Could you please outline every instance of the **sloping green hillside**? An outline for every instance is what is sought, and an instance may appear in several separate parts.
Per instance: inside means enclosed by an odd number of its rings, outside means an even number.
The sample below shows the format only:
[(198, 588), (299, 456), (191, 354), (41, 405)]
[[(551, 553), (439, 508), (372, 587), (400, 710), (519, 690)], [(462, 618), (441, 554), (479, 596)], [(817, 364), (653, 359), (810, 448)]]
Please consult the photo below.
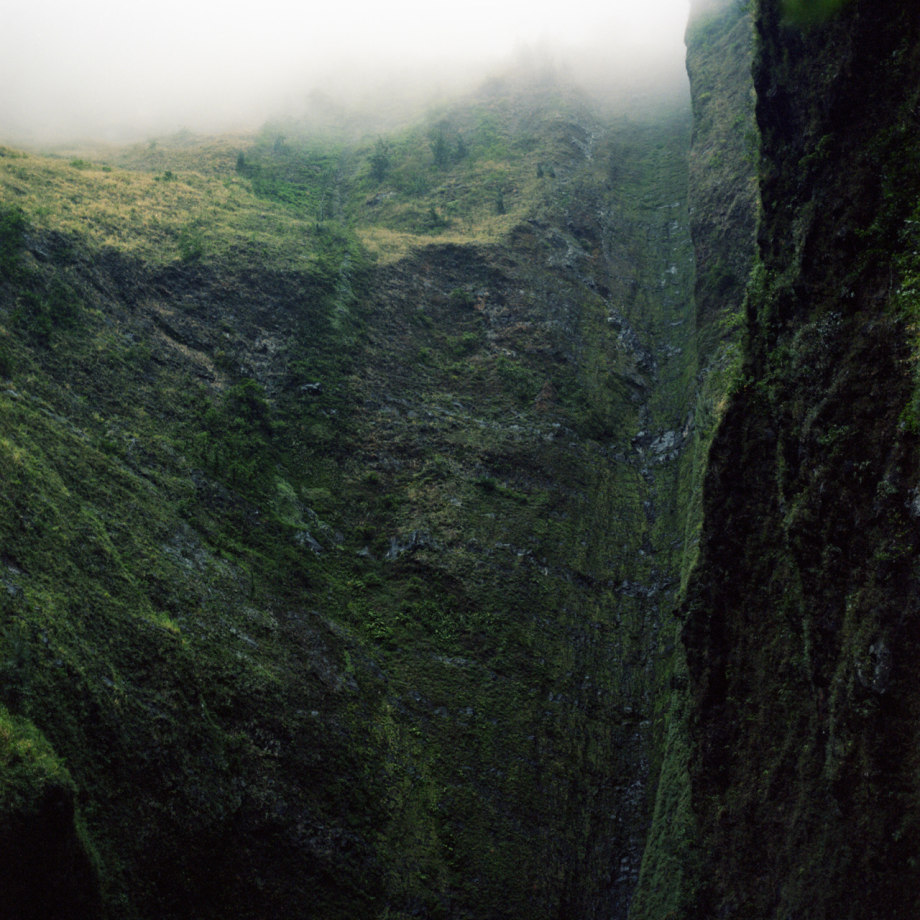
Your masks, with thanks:
[[(16, 916), (199, 917), (626, 916), (649, 820), (657, 744), (653, 694), (683, 547), (677, 512), (678, 458), (689, 439), (695, 357), (686, 204), (687, 113), (641, 122), (604, 119), (573, 91), (511, 83), (437, 113), (420, 126), (362, 143), (313, 139), (292, 124), (249, 139), (169, 138), (133, 149), (52, 159), (3, 149), (0, 159), (0, 461), (2, 465), (0, 693), (7, 743), (1, 840), (43, 868), (44, 880), (17, 891)], [(70, 842), (47, 860), (44, 815), (54, 802), (59, 837)]]

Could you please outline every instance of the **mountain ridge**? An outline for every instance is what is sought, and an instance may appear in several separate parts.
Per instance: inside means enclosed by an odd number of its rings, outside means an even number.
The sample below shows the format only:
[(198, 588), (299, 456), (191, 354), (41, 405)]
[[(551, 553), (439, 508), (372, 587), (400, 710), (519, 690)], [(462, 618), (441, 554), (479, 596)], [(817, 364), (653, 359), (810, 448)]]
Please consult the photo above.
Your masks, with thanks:
[[(392, 137), (383, 182), (371, 173), (376, 141), (343, 159), (270, 133), (252, 149), (221, 148), (222, 173), (194, 175), (149, 149), (151, 173), (124, 173), (117, 165), (5, 155), (2, 186), (23, 211), (9, 210), (9, 267), (3, 286), (5, 475), (20, 486), (7, 494), (4, 705), (43, 731), (75, 784), (78, 820), (99, 882), (103, 915), (176, 917), (300, 909), (308, 916), (625, 914), (638, 871), (649, 807), (654, 634), (676, 585), (670, 499), (676, 458), (689, 431), (683, 398), (693, 350), (683, 351), (690, 253), (683, 206), (687, 117), (646, 126), (554, 112), (520, 134), (496, 132), (492, 100), (462, 132), (439, 116), (410, 148)], [(396, 238), (396, 249), (367, 251), (358, 232), (367, 218)], [(439, 164), (439, 125), (455, 153), (463, 136), (465, 155)], [(143, 191), (133, 211), (120, 200), (123, 182)], [(29, 524), (21, 509), (42, 497), (43, 519)]]

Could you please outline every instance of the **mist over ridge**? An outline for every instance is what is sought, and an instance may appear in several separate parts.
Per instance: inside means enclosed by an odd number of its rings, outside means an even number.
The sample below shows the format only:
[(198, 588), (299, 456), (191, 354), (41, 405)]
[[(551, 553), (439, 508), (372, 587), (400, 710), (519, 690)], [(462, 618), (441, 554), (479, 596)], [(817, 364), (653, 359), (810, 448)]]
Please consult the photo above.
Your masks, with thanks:
[(434, 12), (408, 0), (381, 11), (350, 2), (330, 12), (297, 11), (278, 1), (265, 4), (258, 11), (215, 8), (205, 1), (191, 5), (139, 3), (127, 10), (96, 0), (76, 11), (47, 1), (8, 13), (0, 43), (0, 141), (30, 145), (93, 140), (120, 143), (187, 129), (196, 132), (250, 131), (268, 120), (296, 118), (323, 108), (394, 119), (476, 86), (489, 77), (511, 70), (537, 72), (549, 68), (610, 101), (615, 109), (642, 109), (648, 100), (686, 96), (683, 38), (688, 0), (657, 0), (649, 4), (577, 2), (564, 10), (539, 3), (522, 12), (480, 3)]

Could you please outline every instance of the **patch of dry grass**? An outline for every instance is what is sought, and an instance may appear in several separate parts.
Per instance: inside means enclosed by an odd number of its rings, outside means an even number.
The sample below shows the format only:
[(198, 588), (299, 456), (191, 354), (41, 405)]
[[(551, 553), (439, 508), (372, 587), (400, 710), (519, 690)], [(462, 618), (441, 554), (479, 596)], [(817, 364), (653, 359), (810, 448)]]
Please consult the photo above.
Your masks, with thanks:
[(200, 237), (204, 259), (269, 262), (291, 268), (307, 268), (312, 262), (310, 240), (314, 222), (299, 218), (283, 207), (256, 197), (244, 180), (232, 175), (221, 177), (190, 171), (165, 170), (161, 173), (124, 169), (77, 159), (68, 160), (31, 154), (0, 156), (0, 199), (4, 204), (20, 208), (31, 225), (40, 230), (51, 230), (83, 238), (92, 249), (111, 248), (160, 264), (181, 258), (180, 237), (191, 226)]

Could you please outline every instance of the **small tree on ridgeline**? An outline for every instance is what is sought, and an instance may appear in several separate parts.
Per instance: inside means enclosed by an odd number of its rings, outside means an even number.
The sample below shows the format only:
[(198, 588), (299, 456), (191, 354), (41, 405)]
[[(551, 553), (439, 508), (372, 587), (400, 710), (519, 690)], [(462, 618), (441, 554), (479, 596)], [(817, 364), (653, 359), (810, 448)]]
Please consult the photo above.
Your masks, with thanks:
[(462, 135), (458, 135), (454, 156), (454, 159), (459, 162), (465, 158), (468, 154), (468, 149)]
[(390, 145), (382, 138), (378, 138), (375, 144), (374, 152), (370, 155), (369, 159), (372, 179), (379, 184), (385, 179), (390, 170), (391, 162)]
[(430, 143), (435, 166), (440, 169), (444, 169), (449, 165), (450, 155), (449, 146), (443, 130), (439, 128), (430, 137)]

